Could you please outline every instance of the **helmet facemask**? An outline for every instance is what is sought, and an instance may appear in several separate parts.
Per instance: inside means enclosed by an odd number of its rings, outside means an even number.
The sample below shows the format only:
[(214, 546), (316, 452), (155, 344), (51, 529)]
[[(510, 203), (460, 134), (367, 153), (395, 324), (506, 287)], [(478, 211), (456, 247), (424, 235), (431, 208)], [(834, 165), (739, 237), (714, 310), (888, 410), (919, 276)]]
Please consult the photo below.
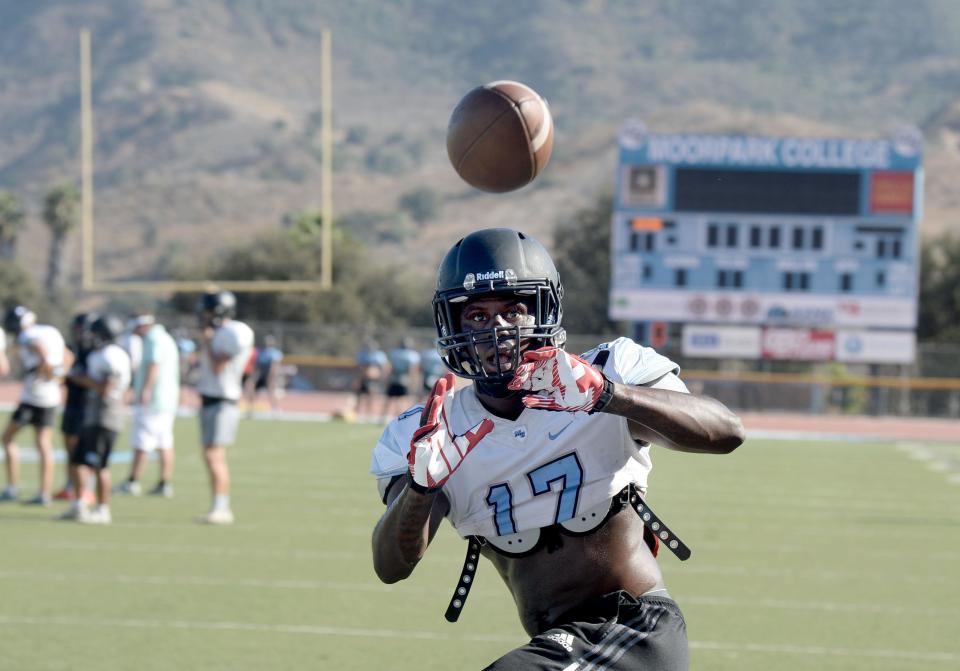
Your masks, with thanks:
[[(437, 293), (434, 302), (434, 313), (439, 335), (437, 345), (445, 365), (458, 376), (476, 381), (486, 392), (501, 396), (506, 394), (506, 386), (513, 377), (519, 365), (521, 352), (525, 344), (527, 350), (548, 346), (564, 347), (566, 339), (565, 330), (559, 326), (562, 316), (562, 290), (546, 278), (518, 281), (512, 277), (502, 280), (483, 282), (481, 286), (467, 280), (462, 289)], [(460, 320), (463, 309), (472, 299), (494, 297), (512, 297), (520, 298), (532, 308), (529, 323), (499, 326), (478, 330), (469, 330), (462, 327)], [(482, 351), (490, 351), (494, 346), (498, 349), (510, 350), (512, 358), (509, 367), (503, 365), (498, 357), (494, 357), (497, 371), (487, 371), (483, 364)]]

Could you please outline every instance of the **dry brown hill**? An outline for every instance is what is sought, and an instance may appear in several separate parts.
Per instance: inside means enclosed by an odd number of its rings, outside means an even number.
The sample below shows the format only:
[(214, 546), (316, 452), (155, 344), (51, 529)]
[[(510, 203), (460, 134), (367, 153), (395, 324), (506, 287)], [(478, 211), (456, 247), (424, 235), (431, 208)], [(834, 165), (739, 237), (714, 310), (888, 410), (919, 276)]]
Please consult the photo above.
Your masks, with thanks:
[[(952, 181), (960, 166), (960, 4), (933, 0), (911, 3), (877, 0), (794, 2), (747, 0), (624, 3), (596, 0), (454, 3), (440, 1), (321, 3), (304, 0), (201, 2), (157, 0), (131, 4), (122, 0), (0, 2), (0, 188), (12, 189), (28, 201), (32, 219), (20, 247), (20, 261), (39, 273), (46, 255), (46, 234), (38, 220), (38, 200), (52, 182), (78, 176), (77, 29), (90, 26), (94, 41), (97, 261), (104, 277), (157, 277), (172, 258), (200, 258), (280, 224), (286, 214), (319, 204), (319, 35), (330, 28), (334, 41), (335, 211), (388, 258), (403, 258), (428, 274), (451, 237), (479, 225), (519, 225), (547, 239), (554, 222), (611, 187), (616, 129), (626, 117), (642, 117), (652, 130), (870, 136), (886, 135), (905, 122), (923, 127), (927, 139), (925, 233), (960, 229), (960, 196)], [(557, 120), (556, 152), (548, 171), (535, 186), (503, 197), (480, 194), (462, 185), (447, 164), (442, 131), (458, 96), (477, 83), (505, 77), (527, 81), (549, 98)], [(419, 227), (396, 214), (401, 196), (425, 186), (440, 195), (440, 214)]]

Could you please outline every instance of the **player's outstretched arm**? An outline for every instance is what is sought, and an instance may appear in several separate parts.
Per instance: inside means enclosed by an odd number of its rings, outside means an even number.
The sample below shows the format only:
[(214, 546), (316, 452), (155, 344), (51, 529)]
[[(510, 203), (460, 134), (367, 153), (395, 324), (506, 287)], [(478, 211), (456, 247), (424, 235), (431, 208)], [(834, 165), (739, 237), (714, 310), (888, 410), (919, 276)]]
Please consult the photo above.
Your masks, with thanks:
[(476, 445), (493, 429), (493, 422), (488, 417), (462, 434), (455, 434), (448, 426), (443, 404), (452, 402), (454, 394), (454, 376), (448, 373), (436, 383), (421, 414), (420, 425), (413, 435), (408, 456), (409, 472), (402, 481), (395, 482), (387, 494), (388, 509), (376, 526), (373, 535), (374, 569), (382, 581), (391, 583), (404, 579), (410, 575), (424, 554), (449, 506), (447, 499), (441, 492), (442, 487)]
[(720, 402), (708, 397), (700, 397), (675, 391), (614, 383), (583, 359), (556, 347), (545, 347), (524, 353), (522, 362), (508, 388), (532, 392), (522, 399), (527, 407), (556, 411), (577, 412), (603, 412), (622, 416), (629, 420), (633, 437), (681, 451), (709, 453), (729, 453), (743, 442), (745, 435), (740, 419)]
[(731, 452), (744, 442), (745, 434), (740, 418), (723, 404), (713, 398), (664, 389), (613, 383), (612, 397), (602, 411), (626, 417), (630, 422), (631, 435), (636, 439), (654, 443), (675, 450), (689, 452), (723, 454)]

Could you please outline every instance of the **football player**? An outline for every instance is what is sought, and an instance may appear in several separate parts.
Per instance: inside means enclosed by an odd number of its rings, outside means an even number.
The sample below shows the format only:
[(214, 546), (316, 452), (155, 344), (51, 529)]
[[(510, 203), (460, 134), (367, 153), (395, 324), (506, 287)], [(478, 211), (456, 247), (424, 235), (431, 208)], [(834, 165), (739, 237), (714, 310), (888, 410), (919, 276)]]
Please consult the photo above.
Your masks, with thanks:
[[(373, 531), (373, 564), (378, 577), (387, 584), (408, 578), (423, 556), (444, 516), (468, 542), (467, 556), (446, 617), (455, 621), (465, 604), (481, 554), (494, 565), (513, 597), (530, 642), (494, 662), (489, 669), (687, 669), (688, 651), (684, 619), (677, 604), (670, 598), (655, 556), (661, 543), (683, 559), (690, 551), (646, 505), (651, 443), (686, 452), (725, 454), (745, 440), (739, 418), (716, 400), (688, 394), (674, 362), (624, 337), (605, 343), (580, 356), (566, 352), (562, 315), (563, 288), (554, 263), (542, 245), (528, 235), (506, 228), (473, 232), (453, 246), (441, 263), (433, 305), (440, 353), (449, 372), (438, 381), (424, 407), (402, 413), (386, 429), (374, 449), (371, 469), (387, 508)], [(473, 383), (456, 388), (454, 374)]]
[(4, 319), (4, 330), (16, 340), (22, 364), (23, 386), (19, 404), (12, 415), (2, 437), (6, 457), (7, 487), (0, 494), (0, 501), (10, 501), (19, 498), (19, 452), (14, 440), (19, 430), (28, 424), (34, 426), (37, 448), (40, 458), (40, 486), (37, 495), (26, 502), (39, 505), (49, 505), (52, 499), (51, 491), (54, 473), (53, 448), (53, 426), (57, 408), (61, 400), (61, 382), (65, 367), (73, 362), (59, 331), (53, 326), (36, 323), (36, 315), (26, 307), (18, 305), (8, 309)]
[(212, 505), (209, 512), (197, 518), (197, 522), (209, 524), (230, 524), (235, 520), (230, 507), (229, 490), (230, 483), (226, 448), (234, 443), (239, 417), (238, 403), (242, 395), (242, 379), (244, 368), (254, 347), (254, 333), (248, 325), (235, 319), (236, 301), (234, 294), (228, 291), (210, 291), (201, 297), (198, 309), (202, 329), (200, 361), (200, 375), (197, 390), (201, 397), (201, 433), (205, 463), (209, 472), (212, 491)]
[[(109, 460), (118, 434), (122, 431), (126, 415), (125, 395), (131, 380), (131, 362), (127, 353), (117, 342), (124, 330), (124, 322), (116, 315), (102, 315), (94, 320), (90, 326), (93, 349), (87, 356), (85, 369), (81, 375), (70, 375), (70, 381), (86, 389), (86, 403), (79, 440), (71, 456), (70, 469), (76, 497), (70, 509), (58, 519), (70, 519), (89, 524), (110, 524), (112, 519), (109, 503), (111, 487)], [(97, 506), (88, 509), (84, 503), (85, 483), (92, 472), (96, 477)]]
[[(100, 316), (93, 312), (77, 313), (71, 321), (69, 350), (73, 353), (73, 365), (65, 377), (66, 396), (61, 421), (61, 431), (68, 465), (70, 462), (80, 436), (86, 404), (87, 389), (72, 381), (85, 375), (87, 358), (93, 349), (93, 342), (90, 326)], [(74, 494), (72, 479), (68, 466), (67, 481), (63, 489), (53, 497), (59, 500), (73, 500)]]

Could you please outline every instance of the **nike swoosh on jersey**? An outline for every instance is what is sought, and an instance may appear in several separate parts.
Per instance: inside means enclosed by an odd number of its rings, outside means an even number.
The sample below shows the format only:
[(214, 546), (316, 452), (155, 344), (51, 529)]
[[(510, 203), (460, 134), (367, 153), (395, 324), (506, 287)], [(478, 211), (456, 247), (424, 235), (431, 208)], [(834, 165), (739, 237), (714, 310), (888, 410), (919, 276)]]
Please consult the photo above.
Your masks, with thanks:
[(560, 430), (556, 433), (548, 432), (548, 436), (550, 440), (554, 440), (558, 438), (573, 422), (572, 420)]

